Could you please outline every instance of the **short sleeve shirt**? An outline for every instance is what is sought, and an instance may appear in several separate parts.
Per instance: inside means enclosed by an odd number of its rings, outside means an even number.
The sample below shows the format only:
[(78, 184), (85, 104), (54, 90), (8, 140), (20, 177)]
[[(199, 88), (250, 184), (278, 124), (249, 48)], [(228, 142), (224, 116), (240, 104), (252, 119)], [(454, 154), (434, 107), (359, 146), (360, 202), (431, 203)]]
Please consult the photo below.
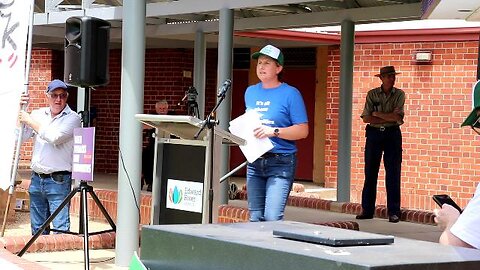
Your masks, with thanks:
[[(256, 110), (261, 116), (261, 120), (263, 125), (274, 127), (288, 127), (293, 125), (307, 123), (308, 119), (305, 105), (302, 96), (298, 89), (285, 83), (281, 83), (277, 88), (263, 88), (262, 82), (248, 87), (245, 93), (245, 100), (246, 110)], [(275, 147), (270, 152), (279, 153), (295, 153), (297, 149), (294, 141), (282, 139), (277, 137), (271, 137), (270, 139)]]
[(473, 197), (455, 223), (450, 229), (451, 233), (463, 241), (476, 248), (480, 250), (480, 188), (480, 184), (479, 184)]
[(371, 90), (367, 94), (367, 95), (364, 109), (360, 117), (368, 116), (372, 115), (372, 112), (376, 111), (378, 112), (389, 113), (393, 112), (395, 108), (399, 108), (402, 116), (402, 120), (395, 122), (391, 122), (384, 124), (370, 124), (371, 126), (376, 127), (384, 126), (386, 127), (400, 125), (404, 123), (403, 120), (404, 111), (405, 95), (404, 91), (398, 88), (393, 87), (393, 88), (387, 96), (380, 86)]

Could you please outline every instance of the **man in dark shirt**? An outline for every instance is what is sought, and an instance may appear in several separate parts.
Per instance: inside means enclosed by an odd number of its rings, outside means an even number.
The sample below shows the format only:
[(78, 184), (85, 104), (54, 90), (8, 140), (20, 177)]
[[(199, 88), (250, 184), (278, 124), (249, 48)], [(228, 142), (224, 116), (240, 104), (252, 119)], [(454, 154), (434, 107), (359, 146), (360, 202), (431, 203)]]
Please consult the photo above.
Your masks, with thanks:
[(365, 159), (365, 180), (362, 195), (362, 214), (356, 216), (357, 219), (370, 219), (374, 217), (378, 174), (381, 160), (383, 155), (386, 179), (387, 203), (389, 221), (395, 223), (399, 222), (400, 218), (400, 184), (402, 153), (402, 134), (399, 126), (403, 123), (404, 112), (405, 94), (402, 90), (394, 87), (396, 76), (398, 74), (393, 66), (385, 66), (380, 69), (380, 73), (375, 75), (381, 79), (382, 83), (380, 87), (370, 90), (367, 95), (364, 109), (361, 116), (364, 123), (367, 123), (366, 130)]

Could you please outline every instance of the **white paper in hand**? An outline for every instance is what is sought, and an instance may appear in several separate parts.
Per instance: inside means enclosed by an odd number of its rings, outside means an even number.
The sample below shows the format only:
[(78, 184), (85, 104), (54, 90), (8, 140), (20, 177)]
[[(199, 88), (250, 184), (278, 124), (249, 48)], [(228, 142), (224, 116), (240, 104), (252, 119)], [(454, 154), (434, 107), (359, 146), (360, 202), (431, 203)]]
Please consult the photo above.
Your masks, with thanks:
[(245, 140), (246, 144), (242, 146), (239, 146), (241, 150), (248, 162), (253, 162), (257, 159), (262, 155), (272, 149), (273, 145), (269, 138), (265, 138), (259, 139), (254, 136), (254, 129), (262, 125), (260, 120), (260, 116), (255, 110), (250, 110), (230, 122), (229, 131), (233, 134)]

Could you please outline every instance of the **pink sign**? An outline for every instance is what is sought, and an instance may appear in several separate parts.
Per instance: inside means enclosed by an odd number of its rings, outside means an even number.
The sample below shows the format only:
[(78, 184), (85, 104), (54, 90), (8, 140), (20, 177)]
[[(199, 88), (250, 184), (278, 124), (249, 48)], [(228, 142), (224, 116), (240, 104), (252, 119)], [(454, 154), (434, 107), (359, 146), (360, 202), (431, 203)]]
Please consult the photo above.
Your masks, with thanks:
[(74, 128), (74, 149), (73, 153), (72, 174), (72, 178), (77, 180), (86, 181), (93, 181), (94, 157), (94, 149), (95, 127), (91, 127), (87, 128)]

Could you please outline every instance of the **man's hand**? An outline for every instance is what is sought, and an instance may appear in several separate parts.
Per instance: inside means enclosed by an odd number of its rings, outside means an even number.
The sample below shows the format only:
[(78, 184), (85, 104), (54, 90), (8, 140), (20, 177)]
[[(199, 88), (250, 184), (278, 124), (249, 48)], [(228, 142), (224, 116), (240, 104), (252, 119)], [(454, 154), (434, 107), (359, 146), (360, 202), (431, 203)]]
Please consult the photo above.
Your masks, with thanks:
[(20, 104), (20, 106), (24, 106), (28, 105), (29, 99), (29, 95), (25, 93), (23, 93), (21, 97)]
[(19, 113), (18, 117), (18, 121), (21, 123), (28, 125), (30, 125), (31, 121), (31, 117), (30, 114), (29, 114), (23, 110), (22, 109)]
[(452, 206), (448, 204), (444, 203), (446, 204), (443, 204), (441, 209), (435, 209), (434, 212), (435, 216), (434, 220), (439, 226), (440, 227), (444, 229), (449, 229), (456, 221), (460, 215), (460, 212)]

